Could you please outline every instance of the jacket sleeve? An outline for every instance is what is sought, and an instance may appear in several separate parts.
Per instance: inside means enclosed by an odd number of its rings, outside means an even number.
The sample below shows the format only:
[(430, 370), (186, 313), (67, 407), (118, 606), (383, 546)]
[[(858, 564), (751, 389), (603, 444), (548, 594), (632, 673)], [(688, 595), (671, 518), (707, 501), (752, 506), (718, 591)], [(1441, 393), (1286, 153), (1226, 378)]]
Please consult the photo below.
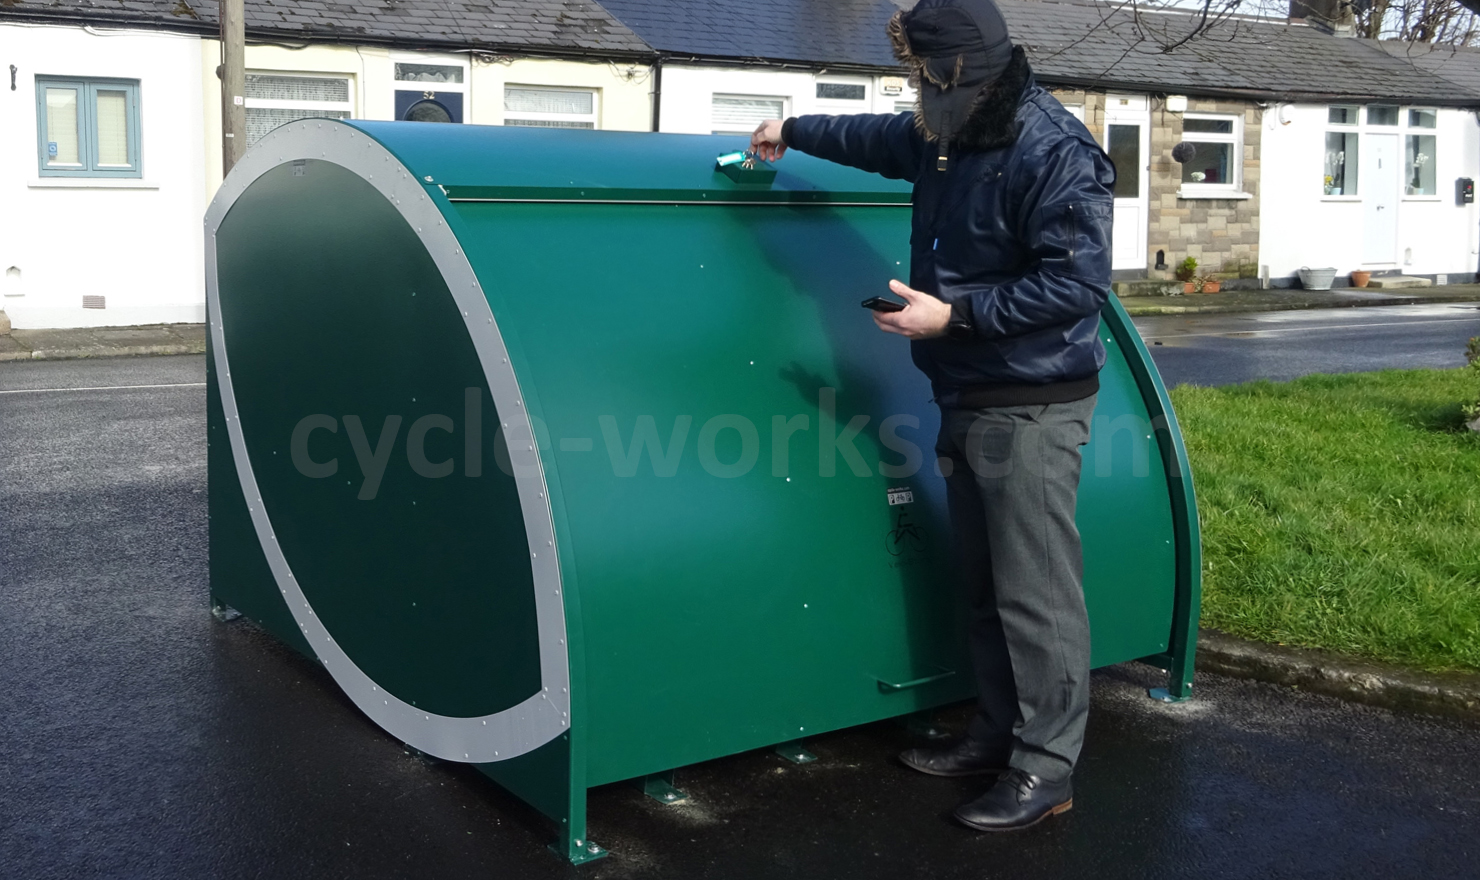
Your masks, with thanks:
[(962, 285), (940, 291), (944, 299), (969, 301), (974, 334), (983, 339), (1003, 338), (1029, 333), (1095, 315), (1104, 307), (1110, 288), (1114, 167), (1101, 150), (1074, 139), (1066, 139), (1050, 149), (1021, 203), (1015, 223), (1029, 254), (1030, 266), (1022, 276), (1007, 282), (982, 285)]
[(832, 116), (824, 115), (806, 115), (789, 120), (783, 129), (786, 145), (811, 155), (892, 178), (913, 182), (918, 175), (924, 146), (923, 139), (916, 130), (912, 113), (894, 115), (861, 114)]

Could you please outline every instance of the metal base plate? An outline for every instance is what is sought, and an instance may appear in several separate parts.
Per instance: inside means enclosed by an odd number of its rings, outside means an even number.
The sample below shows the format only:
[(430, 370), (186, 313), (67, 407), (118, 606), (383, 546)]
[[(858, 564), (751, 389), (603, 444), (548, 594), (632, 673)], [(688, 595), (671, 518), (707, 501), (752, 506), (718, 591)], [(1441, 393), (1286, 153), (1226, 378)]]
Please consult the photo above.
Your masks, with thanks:
[(587, 840), (576, 840), (567, 850), (564, 844), (558, 841), (548, 846), (551, 850), (574, 865), (579, 865), (605, 858), (610, 853), (594, 842)]
[(932, 712), (917, 712), (898, 717), (896, 721), (914, 736), (933, 741), (939, 741), (951, 738), (950, 732), (935, 723)]
[(211, 606), (211, 613), (215, 620), (222, 623), (230, 622), (242, 617), (241, 612), (222, 602), (213, 599)]
[(671, 784), (671, 779), (664, 774), (646, 776), (642, 781), (642, 787), (645, 794), (650, 798), (666, 805), (678, 804), (687, 801), (689, 796)]
[(817, 760), (816, 756), (808, 751), (801, 741), (794, 741), (774, 746), (775, 753), (795, 764), (807, 764)]
[(1178, 696), (1174, 695), (1166, 688), (1153, 688), (1148, 690), (1148, 696), (1156, 700), (1167, 703), (1178, 703), (1185, 702), (1191, 699), (1190, 695), (1184, 696)]

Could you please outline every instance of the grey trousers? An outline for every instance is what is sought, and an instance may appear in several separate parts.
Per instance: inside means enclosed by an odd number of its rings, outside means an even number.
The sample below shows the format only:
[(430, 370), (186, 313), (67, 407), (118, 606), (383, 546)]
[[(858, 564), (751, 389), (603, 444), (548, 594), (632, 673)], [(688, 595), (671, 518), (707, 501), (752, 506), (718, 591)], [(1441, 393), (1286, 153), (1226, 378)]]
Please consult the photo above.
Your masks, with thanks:
[(1083, 561), (1075, 514), (1082, 445), (1088, 442), (1095, 397), (1069, 403), (978, 409), (943, 409), (937, 452), (945, 479), (958, 561), (971, 602), (970, 643), (980, 704), (967, 735), (1001, 752), (1010, 765), (1052, 781), (1069, 776), (1082, 746), (1089, 699), (1090, 632), (1082, 588)]

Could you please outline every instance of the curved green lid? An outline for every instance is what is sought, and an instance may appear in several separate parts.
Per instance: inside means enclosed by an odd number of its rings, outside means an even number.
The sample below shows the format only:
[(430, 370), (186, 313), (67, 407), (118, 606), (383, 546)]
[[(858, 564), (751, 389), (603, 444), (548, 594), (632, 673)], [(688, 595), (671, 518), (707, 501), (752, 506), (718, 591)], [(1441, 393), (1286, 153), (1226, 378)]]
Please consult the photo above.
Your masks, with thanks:
[(874, 204), (908, 204), (912, 185), (791, 151), (773, 166), (775, 179), (764, 183), (768, 175), (755, 175), (756, 182), (746, 182), (749, 175), (727, 173), (716, 166), (718, 157), (748, 148), (744, 136), (667, 134), (401, 122), (346, 121), (382, 143), (426, 185), (440, 186), (451, 200), (529, 201)]

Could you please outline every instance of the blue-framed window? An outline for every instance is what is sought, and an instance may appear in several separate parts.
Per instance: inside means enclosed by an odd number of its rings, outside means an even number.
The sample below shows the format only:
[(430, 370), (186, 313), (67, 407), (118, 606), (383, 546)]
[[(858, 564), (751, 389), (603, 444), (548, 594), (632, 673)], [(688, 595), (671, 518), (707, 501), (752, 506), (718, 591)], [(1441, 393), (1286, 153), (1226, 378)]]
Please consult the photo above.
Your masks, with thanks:
[(39, 165), (39, 175), (45, 177), (84, 177), (137, 178), (142, 176), (139, 82), (135, 80), (89, 79), (38, 76), (36, 80)]

